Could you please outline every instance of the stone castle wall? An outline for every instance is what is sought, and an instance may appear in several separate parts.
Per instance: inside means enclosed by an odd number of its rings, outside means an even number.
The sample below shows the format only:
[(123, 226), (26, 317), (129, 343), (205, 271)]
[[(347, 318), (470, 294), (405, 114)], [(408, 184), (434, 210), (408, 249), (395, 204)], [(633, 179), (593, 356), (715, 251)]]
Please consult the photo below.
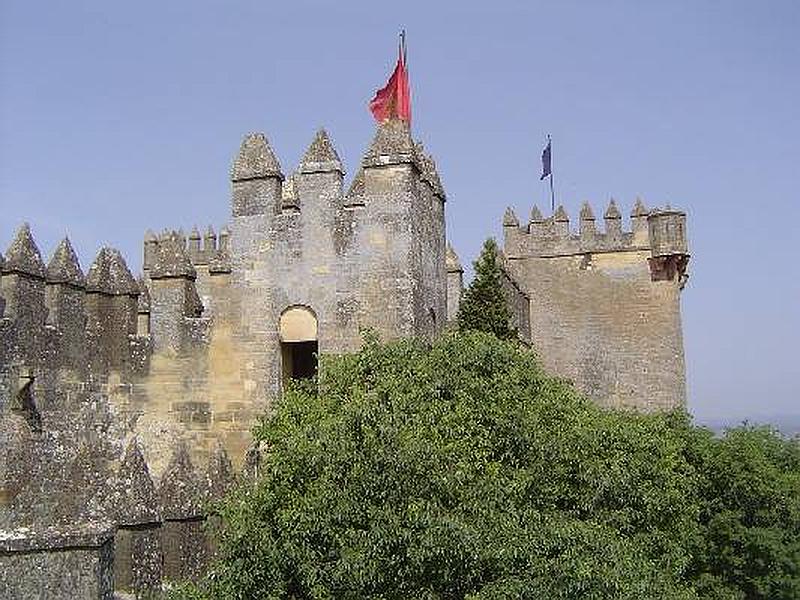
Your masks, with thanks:
[[(246, 135), (231, 170), (231, 220), (219, 229), (146, 233), (142, 277), (135, 279), (118, 250), (102, 248), (85, 274), (66, 238), (45, 264), (26, 224), (0, 262), (0, 528), (109, 522), (116, 530), (115, 579), (127, 590), (154, 590), (162, 578), (182, 578), (199, 573), (210, 550), (203, 533), (204, 502), (220, 496), (235, 480), (257, 469), (258, 449), (252, 446), (251, 428), (282, 387), (286, 364), (282, 320), (298, 309), (313, 322), (313, 338), (323, 354), (356, 350), (367, 327), (386, 339), (408, 336), (434, 337), (456, 318), (464, 272), (445, 235), (445, 194), (433, 160), (400, 121), (380, 124), (347, 192), (344, 188), (344, 168), (325, 131), (318, 132), (293, 174), (285, 176), (263, 133)], [(536, 210), (524, 228), (510, 211), (504, 220), (503, 284), (517, 331), (550, 369), (575, 381), (579, 388), (603, 404), (651, 410), (679, 406), (686, 402), (679, 301), (688, 259), (683, 212), (634, 210), (631, 232), (622, 232), (620, 215), (613, 203), (605, 215), (605, 232), (598, 232), (588, 206), (581, 213), (579, 233), (572, 234), (563, 208), (546, 220)]]
[[(3, 445), (0, 461), (0, 526), (109, 519), (118, 529), (120, 581), (135, 580), (132, 564), (150, 564), (153, 555), (163, 555), (167, 578), (181, 570), (196, 571), (203, 553), (201, 500), (227, 486), (232, 471), (244, 471), (256, 455), (250, 430), (283, 385), (280, 321), (287, 310), (300, 306), (313, 315), (319, 352), (338, 353), (357, 348), (364, 328), (372, 328), (385, 339), (414, 335), (433, 336), (444, 327), (447, 313), (445, 258), (444, 193), (432, 159), (412, 140), (407, 125), (392, 121), (379, 127), (347, 194), (343, 189), (344, 169), (325, 131), (319, 131), (295, 172), (286, 179), (263, 134), (247, 135), (232, 168), (232, 219), (218, 231), (146, 233), (142, 276), (136, 281), (118, 250), (103, 247), (85, 274), (66, 238), (45, 264), (27, 225), (23, 226), (0, 263), (0, 432)], [(116, 483), (121, 495), (134, 494), (130, 511), (122, 514), (103, 500)], [(140, 455), (135, 478), (126, 475), (126, 446)], [(136, 562), (131, 554), (150, 547), (150, 559)]]

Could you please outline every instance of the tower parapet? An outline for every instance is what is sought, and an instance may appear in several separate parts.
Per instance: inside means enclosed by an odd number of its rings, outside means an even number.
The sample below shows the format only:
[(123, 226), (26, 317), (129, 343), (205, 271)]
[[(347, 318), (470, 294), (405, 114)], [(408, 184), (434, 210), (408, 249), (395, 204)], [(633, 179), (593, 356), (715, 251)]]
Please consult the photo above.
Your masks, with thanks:
[(231, 179), (233, 191), (232, 211), (233, 217), (279, 213), (281, 208), (281, 186), (284, 179), (280, 165), (263, 133), (251, 133), (244, 138), (239, 153), (234, 161), (231, 173)]
[(530, 298), (530, 340), (549, 369), (574, 381), (579, 389), (603, 404), (613, 406), (633, 406), (644, 410), (671, 409), (685, 405), (685, 375), (680, 312), (680, 294), (687, 277), (688, 253), (685, 230), (686, 214), (669, 208), (648, 211), (638, 198), (631, 213), (631, 230), (623, 230), (621, 211), (612, 198), (603, 214), (603, 231), (598, 230), (591, 206), (585, 202), (580, 210), (578, 232), (571, 232), (566, 212), (560, 207), (554, 215), (544, 218), (535, 206), (527, 228), (519, 225), (513, 211), (507, 210), (503, 218), (505, 241), (506, 268), (509, 276)]
[(203, 307), (195, 286), (197, 272), (187, 254), (185, 238), (176, 230), (162, 235), (158, 242), (158, 253), (155, 261), (148, 274), (150, 281), (150, 329), (153, 339), (155, 350), (169, 348), (176, 350), (183, 348), (188, 335), (186, 318), (194, 318), (202, 316)]
[(57, 352), (59, 365), (69, 367), (77, 371), (85, 371), (86, 361), (86, 317), (85, 296), (86, 280), (75, 252), (68, 238), (65, 237), (59, 244), (48, 263), (46, 273), (46, 303), (48, 314), (48, 323), (56, 328), (58, 337)]
[(137, 328), (137, 303), (139, 292), (139, 287), (120, 252), (114, 248), (103, 247), (98, 253), (86, 276), (86, 295), (87, 329), (90, 368), (93, 373), (104, 375), (110, 369), (126, 372), (129, 368), (131, 355), (130, 344)]
[[(588, 203), (584, 203), (579, 213), (579, 229), (577, 234), (572, 233), (569, 226), (569, 217), (560, 205), (553, 216), (544, 219), (536, 205), (532, 210), (530, 224), (526, 227), (521, 227), (513, 210), (507, 209), (503, 218), (506, 255), (511, 259), (531, 257), (546, 258), (616, 252), (649, 252), (652, 257), (653, 277), (661, 279), (666, 272), (683, 277), (688, 258), (685, 230), (686, 214), (670, 208), (648, 211), (638, 197), (631, 214), (632, 231), (623, 231), (621, 214), (615, 200), (611, 199), (604, 213), (604, 231), (597, 230), (593, 211)], [(666, 262), (661, 257), (672, 256), (677, 257)], [(662, 267), (668, 263), (673, 266)]]
[(13, 343), (9, 337), (7, 349), (8, 360), (37, 366), (42, 360), (43, 332), (46, 321), (45, 292), (46, 269), (37, 246), (32, 236), (29, 225), (25, 223), (19, 229), (13, 241), (7, 250), (2, 266), (2, 277), (0, 283), (0, 288), (4, 303), (4, 317), (12, 320), (14, 325)]

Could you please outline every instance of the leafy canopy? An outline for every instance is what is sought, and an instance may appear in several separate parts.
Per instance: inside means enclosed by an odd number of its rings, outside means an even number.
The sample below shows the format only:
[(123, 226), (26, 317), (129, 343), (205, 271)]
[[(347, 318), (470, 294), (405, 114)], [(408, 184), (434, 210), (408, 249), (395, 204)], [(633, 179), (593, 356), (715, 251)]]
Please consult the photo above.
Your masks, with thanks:
[(219, 560), (201, 586), (177, 595), (186, 598), (502, 599), (575, 598), (587, 599), (800, 598), (800, 449), (765, 430), (739, 429), (720, 440), (693, 426), (683, 415), (646, 415), (602, 409), (577, 395), (570, 386), (545, 374), (531, 353), (483, 333), (445, 335), (431, 347), (411, 339), (383, 345), (371, 340), (355, 355), (324, 358), (318, 385), (297, 384), (255, 432), (268, 448), (260, 481), (235, 491), (220, 507)]
[(510, 323), (511, 315), (502, 285), (502, 278), (497, 245), (494, 239), (490, 238), (485, 241), (480, 255), (474, 263), (475, 275), (469, 286), (464, 292), (460, 302), (457, 317), (457, 323), (459, 331), (481, 331), (490, 333), (501, 339), (514, 339), (517, 333)]

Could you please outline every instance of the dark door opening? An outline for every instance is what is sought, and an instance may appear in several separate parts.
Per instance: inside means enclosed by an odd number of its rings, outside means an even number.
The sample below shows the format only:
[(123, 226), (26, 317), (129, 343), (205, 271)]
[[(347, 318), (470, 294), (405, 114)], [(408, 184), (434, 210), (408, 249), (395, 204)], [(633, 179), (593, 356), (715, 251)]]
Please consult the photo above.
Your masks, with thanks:
[(293, 379), (305, 379), (315, 377), (317, 369), (317, 363), (318, 343), (315, 339), (314, 341), (291, 342), (283, 342), (281, 345), (284, 380)]

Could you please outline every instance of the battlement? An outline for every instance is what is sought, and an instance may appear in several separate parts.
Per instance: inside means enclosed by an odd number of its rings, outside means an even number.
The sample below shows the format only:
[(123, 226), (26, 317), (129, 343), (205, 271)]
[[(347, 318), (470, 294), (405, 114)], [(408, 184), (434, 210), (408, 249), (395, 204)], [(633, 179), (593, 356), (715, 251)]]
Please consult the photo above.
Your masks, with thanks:
[(182, 230), (164, 230), (158, 237), (149, 229), (145, 234), (143, 242), (143, 270), (150, 279), (173, 278), (186, 278), (194, 281), (197, 276), (196, 266), (207, 267), (210, 273), (219, 273), (230, 272), (229, 240), (230, 233), (227, 227), (223, 225), (218, 236), (210, 224), (202, 236), (195, 225), (187, 237)]
[(421, 143), (413, 140), (407, 124), (397, 120), (390, 120), (378, 126), (376, 133), (364, 154), (349, 190), (344, 194), (342, 186), (345, 168), (327, 132), (323, 129), (318, 130), (295, 170), (286, 177), (266, 136), (262, 133), (251, 133), (245, 136), (231, 170), (231, 181), (233, 190), (232, 213), (235, 218), (263, 214), (294, 214), (303, 210), (302, 193), (307, 186), (304, 182), (313, 182), (313, 196), (319, 198), (333, 198), (337, 207), (346, 209), (364, 206), (372, 183), (365, 176), (365, 170), (411, 164), (421, 181), (428, 185), (436, 198), (445, 201), (445, 193), (433, 157), (427, 153)]
[(559, 206), (553, 215), (545, 218), (536, 206), (532, 207), (529, 222), (522, 226), (511, 207), (506, 210), (503, 220), (506, 254), (509, 259), (535, 257), (540, 258), (551, 258), (596, 253), (638, 251), (649, 251), (652, 257), (688, 255), (686, 233), (686, 213), (671, 208), (647, 210), (641, 199), (637, 198), (630, 215), (631, 231), (624, 231), (622, 227), (622, 217), (615, 200), (611, 199), (603, 215), (604, 226), (602, 232), (597, 226), (593, 210), (588, 203), (584, 203), (579, 213), (577, 231), (573, 233), (569, 218), (563, 206)]
[(139, 287), (120, 252), (108, 247), (101, 248), (85, 276), (69, 238), (64, 238), (55, 249), (46, 266), (28, 225), (23, 223), (8, 249), (0, 271), (0, 293), (5, 331), (0, 344), (0, 363), (22, 365), (40, 371), (66, 368), (83, 377), (89, 372), (101, 376), (110, 369), (125, 370), (131, 367), (134, 341), (129, 337), (136, 334), (136, 309)]

